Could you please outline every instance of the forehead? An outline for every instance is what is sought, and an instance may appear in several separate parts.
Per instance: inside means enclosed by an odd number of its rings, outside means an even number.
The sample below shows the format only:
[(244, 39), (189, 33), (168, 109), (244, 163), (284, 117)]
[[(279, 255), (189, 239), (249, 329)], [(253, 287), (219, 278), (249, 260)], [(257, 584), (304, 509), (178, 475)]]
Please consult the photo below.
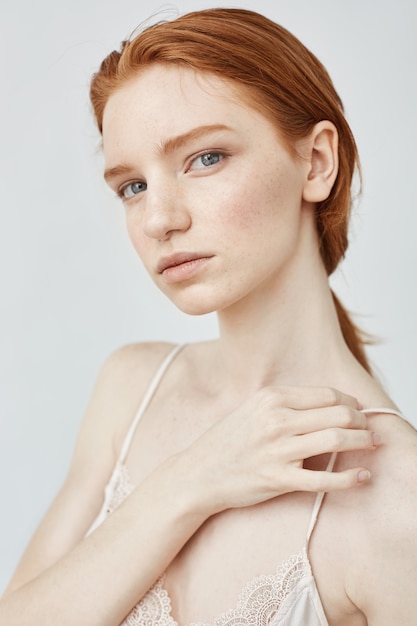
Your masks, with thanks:
[(143, 134), (143, 140), (148, 136), (153, 136), (157, 142), (169, 135), (180, 134), (187, 131), (190, 126), (206, 125), (220, 123), (237, 126), (249, 123), (253, 126), (258, 118), (262, 122), (269, 124), (267, 120), (249, 104), (238, 86), (229, 81), (211, 74), (199, 73), (191, 69), (175, 65), (156, 64), (144, 69), (124, 84), (111, 95), (105, 107), (103, 119), (103, 143), (105, 151), (124, 140), (133, 132)]
[[(150, 113), (155, 111), (155, 105), (160, 111), (160, 106), (164, 107), (170, 102), (175, 102), (176, 106), (183, 104), (191, 106), (202, 105), (208, 99), (215, 99), (238, 103), (237, 90), (228, 81), (213, 74), (200, 73), (192, 69), (177, 65), (162, 64), (158, 63), (142, 69), (124, 83), (110, 96), (104, 111), (104, 121), (121, 107), (126, 107), (128, 100), (134, 100), (137, 107), (141, 109), (142, 114)], [(164, 112), (168, 116), (171, 106)]]

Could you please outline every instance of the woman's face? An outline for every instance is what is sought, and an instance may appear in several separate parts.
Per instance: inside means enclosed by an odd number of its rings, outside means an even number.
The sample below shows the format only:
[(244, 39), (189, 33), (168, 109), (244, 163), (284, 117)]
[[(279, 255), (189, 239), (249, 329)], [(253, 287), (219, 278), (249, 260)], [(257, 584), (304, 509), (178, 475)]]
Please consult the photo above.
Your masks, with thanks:
[(264, 117), (237, 97), (236, 90), (229, 83), (211, 75), (200, 75), (191, 70), (175, 66), (153, 65), (115, 92), (106, 105), (103, 123), (103, 139), (107, 182), (122, 198), (125, 208), (129, 235), (137, 252), (155, 283), (180, 309), (191, 314), (200, 314), (223, 309), (277, 282), (298, 253), (306, 163), (291, 156), (280, 139), (274, 126)]

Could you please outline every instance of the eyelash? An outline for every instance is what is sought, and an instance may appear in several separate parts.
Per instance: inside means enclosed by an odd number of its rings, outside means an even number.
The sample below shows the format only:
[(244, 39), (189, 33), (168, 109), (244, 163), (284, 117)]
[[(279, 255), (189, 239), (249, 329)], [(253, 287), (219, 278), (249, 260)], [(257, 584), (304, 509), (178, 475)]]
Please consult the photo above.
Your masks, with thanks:
[[(190, 171), (194, 163), (200, 159), (200, 160), (208, 156), (212, 157), (215, 156), (220, 158), (213, 164), (211, 164), (196, 169), (209, 169), (212, 167), (214, 167), (223, 160), (226, 156), (223, 152), (217, 151), (209, 150), (197, 156), (193, 157), (186, 171)], [(143, 191), (147, 189), (147, 184), (142, 181), (132, 181), (122, 185), (117, 192), (117, 197), (121, 198), (124, 201), (128, 201), (141, 194), (143, 192), (141, 191), (130, 196), (126, 196), (125, 193), (128, 188), (135, 185), (141, 185), (145, 187)]]
[(138, 195), (141, 193), (133, 194), (132, 195), (127, 197), (125, 194), (126, 190), (130, 187), (136, 185), (142, 185), (146, 187), (146, 183), (142, 181), (132, 181), (122, 185), (118, 190), (117, 193), (117, 197), (121, 198), (124, 202), (130, 200)]
[(218, 161), (214, 163), (200, 169), (208, 169), (215, 166), (216, 165), (224, 159), (226, 155), (222, 152), (217, 150), (218, 151), (212, 150), (208, 150), (192, 158), (190, 162), (190, 166), (188, 167), (187, 171), (191, 169), (192, 165), (197, 161), (203, 159), (204, 157), (211, 156), (211, 157), (215, 156), (220, 157)]

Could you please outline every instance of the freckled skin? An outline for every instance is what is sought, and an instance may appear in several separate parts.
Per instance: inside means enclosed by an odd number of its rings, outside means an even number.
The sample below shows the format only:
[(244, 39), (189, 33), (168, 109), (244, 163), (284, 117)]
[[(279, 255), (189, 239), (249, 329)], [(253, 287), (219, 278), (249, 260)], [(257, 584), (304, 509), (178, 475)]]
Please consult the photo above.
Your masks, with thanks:
[[(240, 300), (247, 294), (269, 288), (297, 252), (301, 228), (303, 184), (306, 164), (293, 159), (281, 142), (273, 125), (259, 113), (236, 99), (235, 89), (217, 77), (196, 77), (194, 71), (157, 65), (147, 69), (112, 95), (104, 111), (103, 138), (106, 167), (112, 167), (123, 161), (131, 165), (134, 176), (147, 183), (147, 190), (126, 204), (127, 227), (133, 245), (156, 284), (179, 308), (190, 314), (200, 314), (223, 309)], [(168, 285), (154, 269), (159, 257), (179, 251), (203, 252), (213, 257), (196, 279)], [(173, 154), (161, 155), (158, 146), (167, 139), (204, 124), (226, 124), (231, 130), (212, 133), (176, 150)], [(225, 150), (226, 156), (216, 165), (205, 169), (187, 170), (190, 157), (203, 151)], [(111, 184), (116, 188), (126, 180), (118, 178)]]
[[(366, 422), (357, 407), (393, 407), (392, 401), (354, 358), (343, 338), (318, 245), (313, 206), (327, 197), (337, 175), (337, 134), (332, 124), (323, 119), (296, 149), (303, 157), (295, 161), (283, 147), (274, 128), (263, 116), (238, 101), (229, 84), (172, 67), (153, 66), (112, 95), (104, 113), (104, 142), (107, 176), (114, 190), (124, 197), (129, 234), (138, 253), (156, 284), (180, 309), (195, 314), (218, 310), (219, 339), (191, 344), (173, 362), (144, 415), (129, 452), (128, 472), (137, 488), (91, 542), (82, 540), (101, 506), (104, 489), (140, 399), (170, 347), (165, 343), (146, 342), (118, 350), (104, 367), (83, 422), (71, 472), (31, 544), (10, 588), (19, 590), (0, 609), (0, 621), (7, 624), (42, 613), (37, 622), (51, 624), (82, 577), (94, 582), (65, 622), (73, 625), (84, 614), (83, 622), (119, 623), (168, 564), (164, 585), (171, 599), (172, 614), (179, 623), (206, 622), (233, 606), (244, 585), (260, 573), (274, 573), (276, 566), (302, 547), (313, 505), (313, 491), (328, 492), (308, 550), (315, 578), (330, 626), (414, 625), (416, 612), (415, 572), (416, 433), (395, 415), (376, 414)], [(171, 282), (157, 265), (175, 253), (201, 256), (193, 265), (202, 269), (187, 277), (187, 262), (165, 266), (180, 278)], [(322, 472), (332, 451), (339, 451), (334, 472)], [(372, 479), (358, 487), (359, 469), (369, 469)], [(374, 449), (371, 432), (381, 434), (382, 445)], [(222, 593), (209, 593), (214, 579)], [(141, 568), (130, 556), (140, 554)], [(102, 606), (102, 619), (97, 617), (97, 607)]]

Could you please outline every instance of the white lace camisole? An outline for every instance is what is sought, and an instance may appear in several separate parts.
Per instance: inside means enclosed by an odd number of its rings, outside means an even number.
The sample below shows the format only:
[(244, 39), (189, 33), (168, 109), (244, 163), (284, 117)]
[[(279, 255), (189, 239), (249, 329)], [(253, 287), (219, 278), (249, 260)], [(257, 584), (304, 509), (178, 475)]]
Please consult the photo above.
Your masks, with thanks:
[[(306, 538), (299, 553), (291, 556), (276, 568), (275, 573), (256, 577), (245, 585), (240, 594), (236, 606), (219, 616), (212, 622), (193, 623), (186, 626), (329, 626), (324, 611), (312, 571), (308, 555), (309, 542), (316, 523), (325, 493), (318, 493), (314, 503)], [(132, 440), (138, 424), (171, 362), (184, 346), (179, 344), (166, 357), (155, 374), (140, 405), (123, 443), (119, 457), (105, 490), (103, 506), (87, 535), (97, 528), (128, 496), (135, 487), (131, 482), (126, 464), (126, 460)], [(171, 603), (168, 593), (164, 588), (164, 573), (127, 616), (120, 626), (179, 626), (171, 614)], [(400, 413), (392, 409), (376, 408), (363, 410), (364, 414), (379, 413), (395, 414), (404, 419)], [(332, 453), (327, 470), (332, 471), (336, 458), (336, 453)]]

